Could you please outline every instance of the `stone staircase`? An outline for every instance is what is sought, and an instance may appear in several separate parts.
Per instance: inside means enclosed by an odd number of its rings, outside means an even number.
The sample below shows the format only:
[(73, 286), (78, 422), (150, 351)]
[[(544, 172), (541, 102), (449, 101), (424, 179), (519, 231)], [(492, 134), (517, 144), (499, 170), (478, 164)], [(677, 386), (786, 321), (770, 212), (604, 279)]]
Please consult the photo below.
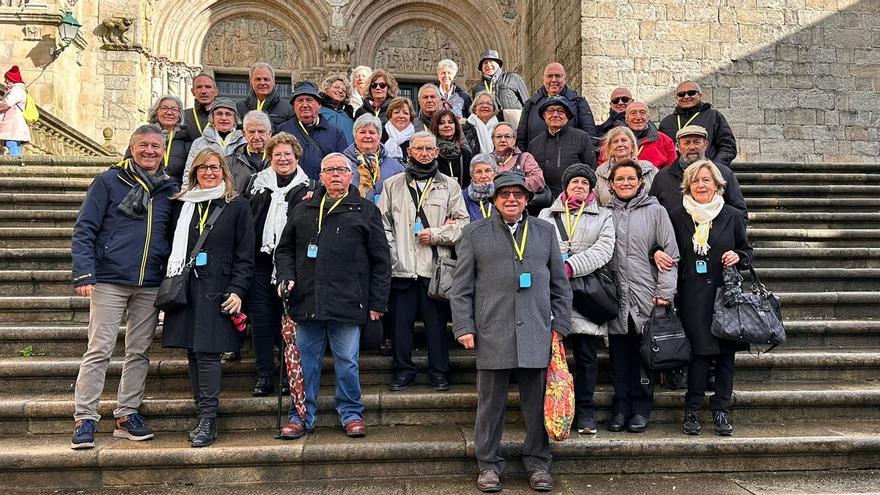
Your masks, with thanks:
[[(368, 435), (364, 440), (347, 439), (334, 421), (331, 362), (325, 361), (318, 430), (304, 440), (285, 442), (273, 439), (277, 398), (252, 398), (253, 358), (246, 350), (243, 361), (226, 363), (221, 401), (221, 438), (213, 448), (190, 449), (184, 433), (194, 419), (185, 355), (154, 343), (143, 413), (158, 434), (153, 441), (137, 443), (111, 438), (112, 421), (102, 420), (96, 450), (73, 452), (67, 447), (72, 430), (73, 386), (86, 342), (88, 300), (73, 296), (69, 286), (71, 227), (91, 178), (109, 165), (106, 160), (47, 158), (0, 162), (0, 460), (0, 475), (7, 486), (59, 489), (144, 488), (265, 482), (300, 482), (356, 479), (374, 488), (395, 479), (440, 476), (471, 480), (476, 471), (473, 442), (473, 423), (476, 400), (473, 354), (457, 348), (452, 352), (453, 390), (435, 394), (424, 381), (402, 393), (387, 392), (391, 359), (366, 353), (360, 358)], [(553, 445), (555, 472), (562, 475), (803, 471), (880, 469), (880, 209), (880, 167), (872, 165), (736, 164), (735, 168), (750, 207), (750, 237), (755, 247), (755, 263), (764, 283), (782, 298), (789, 343), (767, 355), (738, 354), (733, 419), (737, 434), (729, 439), (706, 433), (693, 439), (680, 433), (683, 392), (658, 389), (651, 425), (645, 434), (611, 433), (601, 429), (595, 438), (575, 437)], [(523, 439), (514, 387), (509, 404), (509, 433), (504, 440), (512, 474), (523, 472), (516, 453)], [(111, 362), (100, 413), (110, 419), (121, 368), (121, 351)], [(601, 353), (597, 420), (609, 417), (612, 393), (607, 375), (607, 354)], [(426, 357), (420, 354), (416, 363), (425, 369)]]

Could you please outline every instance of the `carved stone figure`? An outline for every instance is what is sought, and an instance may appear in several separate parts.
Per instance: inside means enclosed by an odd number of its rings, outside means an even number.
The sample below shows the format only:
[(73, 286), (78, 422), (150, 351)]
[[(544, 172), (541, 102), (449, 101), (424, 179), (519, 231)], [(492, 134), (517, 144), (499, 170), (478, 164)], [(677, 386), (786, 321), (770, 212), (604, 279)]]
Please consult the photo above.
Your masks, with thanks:
[(203, 65), (212, 66), (248, 68), (256, 61), (264, 61), (279, 69), (290, 69), (297, 49), (291, 35), (280, 25), (267, 19), (251, 16), (237, 16), (223, 19), (211, 26), (204, 38), (201, 61)]
[(127, 45), (131, 43), (126, 34), (132, 27), (135, 19), (123, 17), (111, 17), (113, 18), (104, 19), (101, 24), (101, 38), (103, 43), (108, 44), (118, 44)]
[(435, 73), (437, 60), (448, 58), (458, 62), (460, 75), (469, 73), (468, 62), (457, 42), (449, 33), (435, 26), (415, 23), (401, 25), (390, 31), (379, 42), (375, 58), (374, 66), (386, 68), (392, 72), (430, 74)]

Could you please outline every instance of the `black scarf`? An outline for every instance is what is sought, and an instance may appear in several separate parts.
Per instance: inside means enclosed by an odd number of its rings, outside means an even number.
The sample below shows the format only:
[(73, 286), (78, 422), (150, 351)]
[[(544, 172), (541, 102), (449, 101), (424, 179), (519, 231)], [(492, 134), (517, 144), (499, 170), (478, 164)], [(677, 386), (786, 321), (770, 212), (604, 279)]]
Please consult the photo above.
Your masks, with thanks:
[(659, 139), (658, 131), (652, 122), (648, 122), (647, 126), (643, 129), (639, 131), (633, 131), (637, 141), (640, 145), (646, 143), (651, 143)]
[(118, 164), (130, 177), (134, 181), (134, 185), (126, 195), (117, 207), (117, 210), (125, 216), (134, 220), (143, 220), (146, 212), (149, 199), (153, 192), (171, 178), (165, 172), (164, 166), (160, 166), (155, 174), (150, 174), (130, 159), (126, 159)]
[(419, 181), (422, 180), (427, 180), (435, 176), (438, 170), (438, 162), (435, 160), (426, 165), (419, 162), (413, 158), (409, 158), (406, 165), (406, 173), (415, 180)]
[(441, 139), (438, 143), (440, 158), (450, 161), (455, 161), (459, 159), (462, 153), (462, 147), (460, 144), (450, 141)]

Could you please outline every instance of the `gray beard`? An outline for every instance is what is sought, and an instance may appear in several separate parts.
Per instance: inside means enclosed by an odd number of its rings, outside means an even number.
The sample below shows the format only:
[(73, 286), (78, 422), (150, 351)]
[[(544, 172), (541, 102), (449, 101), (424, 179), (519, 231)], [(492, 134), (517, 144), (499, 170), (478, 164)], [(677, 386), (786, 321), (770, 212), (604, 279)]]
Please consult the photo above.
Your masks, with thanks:
[(706, 159), (705, 153), (701, 153), (697, 158), (693, 159), (689, 159), (685, 156), (681, 156), (681, 161), (683, 166), (686, 167), (693, 163), (697, 161)]

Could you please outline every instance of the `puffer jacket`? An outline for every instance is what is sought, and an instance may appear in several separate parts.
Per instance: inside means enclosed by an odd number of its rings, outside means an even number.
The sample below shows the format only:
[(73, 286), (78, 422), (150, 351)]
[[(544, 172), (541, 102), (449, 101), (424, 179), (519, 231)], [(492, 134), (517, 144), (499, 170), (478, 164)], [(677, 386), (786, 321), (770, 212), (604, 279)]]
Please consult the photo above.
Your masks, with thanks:
[[(382, 215), (386, 236), (391, 249), (392, 269), (392, 277), (414, 279), (418, 277), (431, 278), (433, 263), (433, 253), (431, 247), (420, 244), (414, 234), (413, 226), (417, 217), (416, 210), (409, 188), (417, 189), (414, 179), (407, 173), (401, 173), (386, 179), (378, 204), (379, 210)], [(431, 230), (431, 245), (436, 247), (440, 256), (450, 256), (453, 246), (461, 237), (463, 228), (470, 220), (462, 197), (461, 188), (455, 180), (438, 172), (433, 179), (422, 206), (429, 224), (424, 226)]]
[[(596, 192), (600, 206), (606, 206), (612, 197), (610, 172), (613, 165), (613, 160), (608, 160), (597, 167), (596, 172), (597, 177)], [(635, 160), (640, 167), (643, 174), (644, 182), (643, 189), (650, 192), (655, 176), (658, 176), (658, 170), (651, 162), (644, 160)]]
[(195, 140), (190, 149), (183, 172), (181, 182), (181, 190), (185, 190), (188, 184), (188, 178), (193, 161), (198, 153), (204, 149), (211, 147), (220, 150), (229, 161), (238, 147), (246, 142), (241, 130), (236, 129), (232, 131), (223, 140), (213, 127), (209, 127), (204, 130), (202, 137)]
[(625, 335), (628, 330), (628, 318), (632, 318), (640, 334), (644, 323), (650, 316), (653, 307), (652, 298), (656, 296), (671, 301), (676, 294), (678, 273), (676, 265), (666, 272), (659, 272), (651, 259), (652, 250), (658, 246), (678, 263), (679, 251), (671, 222), (666, 211), (653, 196), (648, 196), (644, 187), (628, 203), (614, 196), (607, 206), (612, 212), (616, 234), (615, 251), (611, 261), (611, 268), (615, 272), (620, 304), (619, 317), (609, 322), (608, 333), (614, 335)]
[(30, 129), (24, 118), (23, 113), (26, 105), (27, 93), (26, 86), (22, 83), (13, 83), (7, 88), (5, 96), (2, 101), (6, 103), (10, 107), (5, 111), (0, 113), (0, 141), (8, 140), (22, 142), (31, 142), (31, 136)]
[[(560, 230), (555, 218), (560, 215), (564, 225), (565, 219), (565, 208), (560, 197), (556, 198), (551, 206), (542, 210), (538, 217), (554, 225), (561, 253), (568, 256), (566, 263), (571, 268), (573, 277), (582, 277), (588, 275), (609, 262), (614, 252), (615, 242), (615, 231), (611, 211), (600, 207), (596, 201), (585, 207), (582, 215), (575, 228), (573, 237), (567, 241), (562, 240), (566, 237), (565, 232)], [(571, 315), (571, 334), (583, 334), (603, 337), (607, 335), (607, 324), (599, 325), (589, 320), (572, 308)], [(572, 211), (572, 221), (578, 212)]]

